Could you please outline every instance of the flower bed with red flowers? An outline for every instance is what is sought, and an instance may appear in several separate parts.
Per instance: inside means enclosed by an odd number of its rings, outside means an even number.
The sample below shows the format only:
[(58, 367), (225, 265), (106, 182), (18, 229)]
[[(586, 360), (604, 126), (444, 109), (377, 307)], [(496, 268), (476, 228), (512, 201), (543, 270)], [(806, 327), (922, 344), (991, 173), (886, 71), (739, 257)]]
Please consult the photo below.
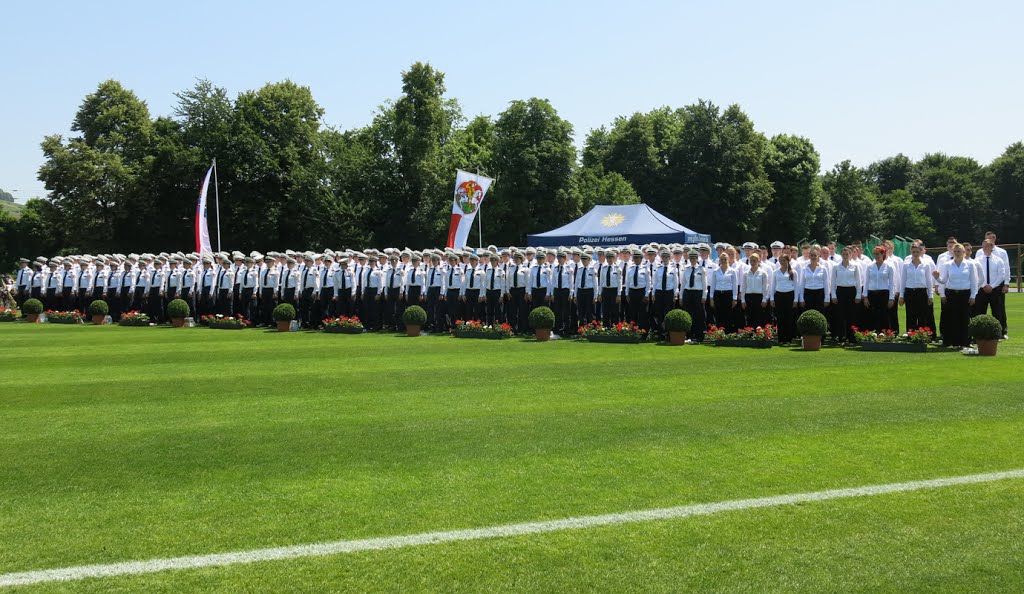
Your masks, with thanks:
[(629, 343), (638, 343), (647, 337), (647, 331), (641, 328), (632, 322), (620, 322), (611, 326), (604, 326), (602, 322), (596, 320), (578, 328), (578, 336), (590, 342)]
[(760, 348), (770, 348), (778, 344), (778, 331), (776, 326), (768, 324), (763, 326), (739, 328), (735, 333), (727, 333), (725, 329), (711, 324), (705, 338), (718, 346)]
[(513, 337), (513, 331), (510, 325), (506, 323), (491, 325), (486, 324), (479, 320), (456, 320), (455, 325), (451, 331), (452, 335), (458, 338), (504, 339)]
[(322, 331), (328, 333), (357, 334), (363, 333), (364, 327), (360, 319), (356, 316), (347, 317), (345, 316), (341, 316), (334, 318), (327, 318), (322, 321)]
[(234, 316), (225, 316), (221, 314), (201, 316), (200, 323), (212, 329), (224, 329), (237, 330), (246, 328), (251, 326), (252, 322), (246, 319), (242, 315)]
[(898, 334), (890, 329), (877, 332), (870, 330), (862, 330), (852, 325), (855, 340), (860, 346), (862, 351), (883, 352), (923, 352), (927, 350), (927, 345), (934, 341), (934, 334), (932, 330), (926, 327), (908, 330), (905, 334)]
[(151, 322), (150, 317), (146, 314), (136, 310), (132, 310), (122, 314), (118, 322), (119, 325), (124, 326), (148, 326)]
[(83, 317), (80, 311), (76, 310), (70, 311), (60, 311), (48, 310), (44, 312), (48, 323), (63, 324), (79, 324), (83, 323)]
[(0, 322), (14, 322), (18, 316), (18, 311), (1, 306), (0, 307)]

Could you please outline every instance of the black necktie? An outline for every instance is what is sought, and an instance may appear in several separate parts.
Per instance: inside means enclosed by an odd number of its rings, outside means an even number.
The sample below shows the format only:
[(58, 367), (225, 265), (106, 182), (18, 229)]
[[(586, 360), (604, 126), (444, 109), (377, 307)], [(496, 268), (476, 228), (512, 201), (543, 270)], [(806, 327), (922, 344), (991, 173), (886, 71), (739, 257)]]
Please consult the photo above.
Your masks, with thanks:
[(453, 280), (454, 268), (450, 268), (449, 273), (448, 285), (450, 289), (453, 282)]
[(695, 286), (695, 271), (696, 267), (694, 266), (695, 267), (691, 267), (691, 272), (689, 280), (689, 287), (692, 288)]
[(990, 256), (986, 256), (986, 284), (989, 285), (991, 280), (990, 277)]
[(495, 276), (496, 268), (492, 268), (490, 272), (491, 272), (490, 290), (494, 290), (495, 288)]
[(516, 266), (513, 266), (513, 288), (518, 288), (517, 283), (517, 279), (518, 265), (514, 265)]
[(435, 274), (435, 268), (431, 268), (431, 273), (429, 283), (428, 282), (428, 287), (432, 287)]
[(558, 289), (562, 289), (563, 287), (563, 283), (562, 272), (563, 266), (559, 264), (558, 269)]
[(639, 288), (638, 285), (638, 279), (639, 265), (635, 265), (634, 271), (633, 288)]
[(667, 278), (668, 266), (663, 266), (662, 290), (667, 290)]
[(537, 265), (539, 266), (536, 266), (536, 288), (539, 289), (541, 288), (541, 266)]

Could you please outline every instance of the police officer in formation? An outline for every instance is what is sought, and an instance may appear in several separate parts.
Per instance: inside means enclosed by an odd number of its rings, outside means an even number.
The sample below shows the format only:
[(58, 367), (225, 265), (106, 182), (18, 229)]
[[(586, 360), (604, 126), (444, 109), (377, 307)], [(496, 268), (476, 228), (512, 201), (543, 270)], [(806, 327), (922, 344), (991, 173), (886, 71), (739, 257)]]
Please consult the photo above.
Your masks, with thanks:
[[(906, 306), (911, 327), (926, 326), (941, 334), (944, 325), (955, 329), (947, 344), (962, 345), (963, 316), (991, 311), (1006, 328), (1005, 297), (1010, 281), (1009, 257), (990, 232), (976, 254), (951, 236), (945, 252), (933, 260), (918, 240), (907, 258), (895, 257), (891, 241), (882, 244), (866, 255), (857, 241), (838, 251), (835, 243), (816, 245), (757, 244), (635, 245), (607, 247), (509, 248), (400, 250), (395, 248), (312, 252), (297, 252), (114, 254), (20, 258), (12, 290), (17, 305), (34, 296), (49, 310), (85, 310), (93, 300), (105, 299), (115, 320), (128, 310), (146, 311), (154, 321), (164, 321), (168, 301), (184, 299), (193, 315), (241, 315), (259, 325), (271, 325), (273, 308), (281, 302), (295, 305), (301, 326), (313, 329), (332, 316), (359, 316), (367, 330), (401, 329), (401, 314), (408, 305), (422, 305), (428, 314), (428, 331), (449, 331), (459, 319), (477, 319), (489, 324), (508, 323), (516, 333), (527, 333), (529, 311), (545, 304), (556, 313), (555, 333), (572, 336), (579, 326), (598, 320), (607, 325), (628, 321), (661, 337), (667, 312), (677, 307), (688, 311), (694, 321), (690, 338), (699, 341), (711, 323), (732, 331), (746, 325), (778, 324), (783, 339), (795, 338), (793, 324), (800, 311), (816, 308), (828, 317), (833, 338), (841, 343), (852, 339), (851, 326), (899, 332), (897, 307)], [(935, 298), (944, 304), (938, 325), (931, 314)]]

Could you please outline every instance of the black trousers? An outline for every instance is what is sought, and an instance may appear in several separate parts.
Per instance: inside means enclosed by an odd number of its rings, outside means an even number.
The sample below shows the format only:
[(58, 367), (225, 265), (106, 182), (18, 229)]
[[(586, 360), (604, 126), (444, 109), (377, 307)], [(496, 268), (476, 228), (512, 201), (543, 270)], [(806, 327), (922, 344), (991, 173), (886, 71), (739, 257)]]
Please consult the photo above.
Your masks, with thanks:
[(131, 309), (136, 311), (143, 312), (145, 305), (145, 297), (148, 291), (143, 287), (136, 287), (134, 290), (134, 294)]
[(795, 307), (794, 300), (795, 296), (793, 291), (775, 292), (775, 307), (774, 309), (778, 330), (779, 339), (781, 343), (787, 343), (792, 341), (796, 336), (795, 317)]
[(674, 291), (670, 290), (663, 290), (657, 289), (654, 294), (654, 305), (652, 309), (652, 331), (663, 337), (665, 332), (664, 325), (664, 319), (666, 315), (674, 306)]
[(507, 320), (515, 333), (522, 333), (528, 330), (526, 304), (526, 287), (516, 287), (509, 289), (509, 298), (507, 312)]
[(856, 301), (857, 288), (850, 286), (836, 286), (837, 305), (832, 308), (833, 317), (832, 332), (835, 341), (854, 343), (854, 334), (852, 327), (858, 324), (857, 315), (858, 305)]
[(314, 315), (313, 288), (304, 288), (301, 293), (299, 300), (298, 317), (303, 328), (310, 328), (314, 327)]
[[(59, 308), (60, 302), (56, 288), (47, 288), (45, 296), (42, 300), (46, 309), (54, 310)], [(36, 297), (31, 290), (28, 296), (32, 297)]]
[(555, 333), (561, 336), (568, 336), (570, 331), (570, 291), (568, 288), (554, 289), (553, 300), (553, 309), (555, 316)]
[(401, 308), (401, 288), (387, 288), (385, 291), (385, 297), (383, 317), (383, 325), (387, 327), (394, 328), (398, 327), (398, 321), (403, 311)]
[(159, 288), (153, 288), (148, 291), (147, 309), (147, 313), (152, 321), (159, 323), (163, 320), (163, 306)]
[(970, 290), (950, 290), (946, 289), (946, 302), (944, 310), (943, 346), (965, 347), (969, 345), (968, 327), (970, 316)]
[(577, 289), (576, 299), (577, 311), (577, 321), (580, 326), (590, 323), (595, 320), (594, 305), (594, 288)]
[(545, 306), (547, 301), (547, 288), (534, 288), (530, 290), (531, 300), (529, 310), (531, 311), (538, 307)]
[(910, 330), (922, 327), (929, 327), (934, 333), (934, 328), (930, 328), (928, 312), (931, 308), (928, 303), (927, 289), (921, 288), (907, 288), (904, 295), (907, 329)]
[(606, 288), (601, 290), (601, 315), (602, 323), (606, 326), (610, 326), (619, 322), (620, 316), (619, 304), (617, 299), (618, 295), (618, 289), (614, 288)]
[(460, 311), (462, 304), (459, 299), (460, 289), (447, 289), (445, 297), (445, 312), (444, 329), (449, 330), (454, 327), (455, 320), (461, 319)]
[(214, 313), (213, 309), (214, 307), (212, 296), (213, 291), (212, 287), (202, 287), (198, 298), (197, 313), (200, 317)]
[(352, 293), (351, 289), (347, 288), (337, 294), (337, 300), (335, 308), (335, 312), (337, 316), (351, 317), (353, 312), (352, 303)]
[(815, 309), (824, 315), (826, 313), (825, 308), (825, 289), (805, 289), (804, 296), (805, 310)]
[(751, 293), (744, 296), (746, 307), (746, 325), (753, 327), (763, 326), (766, 322), (766, 309), (763, 303), (764, 294), (758, 293)]
[(179, 298), (186, 302), (189, 306), (189, 317), (194, 317), (196, 312), (195, 297), (190, 286), (182, 288), (180, 293)]
[(870, 329), (877, 332), (889, 329), (889, 317), (888, 306), (889, 292), (886, 290), (868, 291), (868, 298), (870, 302), (869, 311), (871, 312), (870, 323)]
[(239, 290), (240, 306), (238, 310), (247, 320), (251, 320), (255, 317), (254, 304), (254, 294), (255, 288), (246, 288), (244, 287)]
[(714, 307), (716, 319), (716, 325), (725, 329), (726, 333), (734, 333), (737, 329), (736, 319), (733, 313), (733, 291), (715, 291), (713, 295)]
[(427, 287), (427, 302), (426, 311), (428, 320), (427, 325), (431, 331), (437, 331), (443, 324), (443, 312), (440, 308), (441, 300), (440, 302), (441, 287)]
[(692, 320), (692, 324), (691, 329), (688, 334), (688, 338), (696, 342), (703, 341), (706, 328), (706, 322), (704, 305), (702, 302), (703, 291), (699, 290), (688, 290), (683, 290), (681, 304), (684, 311), (688, 312)]
[(68, 311), (75, 309), (75, 294), (72, 287), (63, 287), (61, 295), (61, 309)]
[(130, 287), (122, 287), (119, 292), (120, 309), (118, 319), (120, 319), (121, 315), (131, 310), (133, 301), (132, 292)]
[(642, 288), (628, 290), (628, 310), (627, 317), (628, 321), (633, 322), (642, 329), (649, 329), (649, 317), (647, 313), (647, 304), (643, 303), (646, 295), (646, 289)]
[(273, 324), (273, 310), (275, 306), (274, 293), (274, 288), (263, 288), (260, 293), (259, 306), (259, 310), (260, 314), (258, 324), (268, 326)]
[(1007, 334), (1007, 329), (1005, 303), (1005, 295), (1002, 291), (1003, 286), (1001, 283), (998, 287), (994, 287), (991, 293), (986, 293), (980, 288), (977, 294), (975, 305), (972, 315), (979, 315), (987, 313), (991, 308), (991, 315), (999, 320), (1003, 328), (1003, 333)]
[(363, 290), (363, 297), (360, 306), (360, 318), (364, 326), (367, 331), (376, 331), (380, 329), (380, 302), (377, 298), (379, 294), (377, 289), (372, 287), (368, 287)]
[(480, 296), (480, 288), (474, 289), (466, 289), (464, 297), (465, 297), (465, 302), (463, 308), (463, 312), (464, 320), (480, 320), (483, 318), (483, 314), (481, 313), (479, 300)]
[(216, 313), (226, 316), (230, 316), (233, 314), (232, 289), (221, 289), (217, 291), (216, 306)]
[(494, 324), (502, 321), (501, 301), (502, 291), (499, 289), (488, 289), (485, 294), (486, 310), (485, 320), (487, 324)]
[(21, 285), (16, 288), (14, 295), (15, 305), (20, 309), (23, 304), (30, 296), (31, 291), (29, 285)]

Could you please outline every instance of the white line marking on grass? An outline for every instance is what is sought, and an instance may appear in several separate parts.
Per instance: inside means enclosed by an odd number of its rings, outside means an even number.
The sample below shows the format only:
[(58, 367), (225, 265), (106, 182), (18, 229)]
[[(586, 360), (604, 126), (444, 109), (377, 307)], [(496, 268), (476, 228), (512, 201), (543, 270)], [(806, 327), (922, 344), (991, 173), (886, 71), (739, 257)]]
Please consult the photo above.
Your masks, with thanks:
[(729, 511), (774, 507), (801, 503), (896, 493), (1024, 478), (1024, 468), (1008, 471), (812, 492), (782, 495), (618, 513), (480, 528), (331, 542), (250, 550), (246, 551), (81, 566), (0, 574), (0, 587), (80, 580), (88, 578), (144, 574), (171, 570), (224, 566), (275, 560), (323, 556), (364, 551), (384, 550), (450, 542), (509, 537), (606, 526), (708, 515)]

